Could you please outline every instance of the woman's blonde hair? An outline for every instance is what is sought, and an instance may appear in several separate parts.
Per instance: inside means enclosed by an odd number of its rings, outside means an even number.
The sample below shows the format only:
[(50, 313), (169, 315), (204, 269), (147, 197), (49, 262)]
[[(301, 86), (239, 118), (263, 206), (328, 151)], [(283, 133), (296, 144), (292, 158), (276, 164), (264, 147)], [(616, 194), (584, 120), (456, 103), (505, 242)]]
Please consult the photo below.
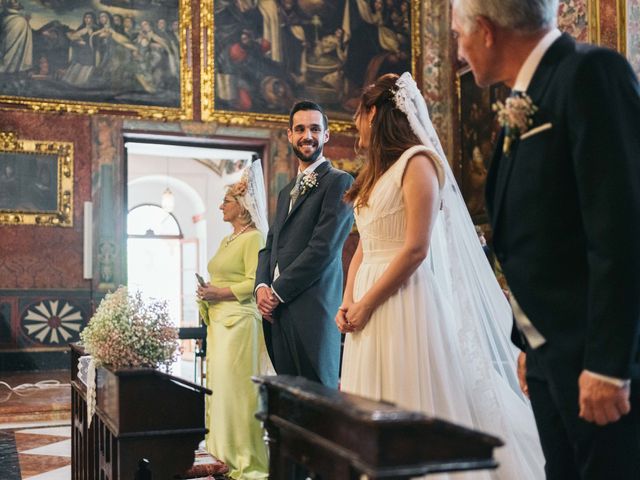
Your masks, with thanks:
[(227, 187), (226, 195), (234, 199), (238, 204), (241, 208), (241, 212), (239, 216), (239, 220), (245, 225), (249, 224), (250, 225), (255, 226), (255, 224), (248, 209), (244, 206), (244, 197), (247, 192), (247, 181), (244, 179)]

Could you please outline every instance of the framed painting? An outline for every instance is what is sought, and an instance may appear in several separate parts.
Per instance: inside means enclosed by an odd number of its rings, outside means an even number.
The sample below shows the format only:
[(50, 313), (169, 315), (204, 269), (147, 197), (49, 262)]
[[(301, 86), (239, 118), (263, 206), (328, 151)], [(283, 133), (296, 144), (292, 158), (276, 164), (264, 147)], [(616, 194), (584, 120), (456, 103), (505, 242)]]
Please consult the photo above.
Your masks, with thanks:
[(68, 227), (73, 227), (73, 143), (67, 142), (20, 140), (12, 133), (0, 132), (0, 224), (21, 225), (34, 225)]
[(332, 123), (332, 130), (349, 129), (362, 88), (384, 73), (411, 71), (415, 75), (420, 54), (420, 0), (263, 0), (256, 2), (249, 0), (204, 0), (201, 9), (201, 104), (203, 120), (211, 120), (234, 124), (250, 124), (255, 121), (287, 121), (289, 110), (295, 101), (302, 99), (315, 101), (324, 107)]
[(622, 28), (624, 34), (626, 46), (626, 55), (634, 70), (637, 76), (640, 78), (640, 0), (627, 0), (626, 5), (626, 26), (623, 22), (621, 29)]
[(190, 40), (191, 36), (191, 0), (3, 0), (0, 15), (0, 104), (2, 108), (27, 107), (32, 109), (92, 113), (101, 112), (128, 113), (147, 118), (172, 119), (188, 119), (192, 117), (192, 77)]
[(488, 222), (484, 192), (487, 176), (499, 127), (494, 117), (491, 107), (497, 100), (504, 100), (509, 94), (508, 88), (502, 85), (497, 85), (490, 88), (477, 88), (471, 69), (466, 67), (457, 73), (459, 127), (460, 155), (460, 176), (459, 181), (465, 202), (475, 224), (483, 224)]

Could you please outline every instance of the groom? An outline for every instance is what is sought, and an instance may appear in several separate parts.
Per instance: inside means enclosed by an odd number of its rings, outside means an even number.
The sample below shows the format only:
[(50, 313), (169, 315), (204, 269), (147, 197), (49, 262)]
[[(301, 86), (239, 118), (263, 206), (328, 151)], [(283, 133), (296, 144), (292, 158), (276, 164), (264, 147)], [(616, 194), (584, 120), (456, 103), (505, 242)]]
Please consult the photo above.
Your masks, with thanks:
[[(487, 182), (487, 202), (493, 227), (494, 249), (510, 284), (515, 320), (527, 349), (527, 384), (545, 455), (547, 479), (632, 479), (640, 474), (640, 87), (626, 59), (611, 50), (580, 44), (555, 29), (558, 0), (523, 1), (519, 0), (453, 0), (452, 28), (458, 36), (458, 52), (469, 64), (480, 87), (502, 82), (513, 89), (512, 98), (498, 115), (504, 121)], [(524, 121), (513, 117), (517, 106), (525, 113)]]
[(343, 279), (342, 264), (342, 248), (353, 222), (352, 208), (342, 200), (353, 179), (348, 173), (333, 168), (323, 155), (323, 146), (329, 139), (328, 120), (320, 106), (306, 101), (295, 104), (290, 113), (288, 139), (298, 160), (298, 175), (279, 193), (275, 217), (269, 231), (265, 248), (260, 252), (256, 278), (256, 295), (258, 307), (265, 320), (263, 324), (268, 351), (277, 373), (302, 376), (337, 389), (341, 338), (334, 321), (342, 296)]

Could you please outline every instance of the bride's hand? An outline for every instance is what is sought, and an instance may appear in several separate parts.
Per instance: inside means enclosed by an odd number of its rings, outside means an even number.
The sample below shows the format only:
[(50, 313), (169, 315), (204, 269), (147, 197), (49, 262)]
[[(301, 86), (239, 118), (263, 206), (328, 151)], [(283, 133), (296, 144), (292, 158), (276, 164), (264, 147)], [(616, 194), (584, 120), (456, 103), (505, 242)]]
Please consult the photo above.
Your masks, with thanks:
[(344, 301), (339, 308), (335, 320), (336, 324), (338, 328), (341, 333), (349, 333), (353, 331), (353, 327), (347, 319), (346, 317), (349, 307), (352, 303)]
[(360, 331), (366, 326), (373, 312), (374, 308), (367, 303), (360, 301), (350, 305), (346, 313), (346, 323), (351, 327), (351, 331)]

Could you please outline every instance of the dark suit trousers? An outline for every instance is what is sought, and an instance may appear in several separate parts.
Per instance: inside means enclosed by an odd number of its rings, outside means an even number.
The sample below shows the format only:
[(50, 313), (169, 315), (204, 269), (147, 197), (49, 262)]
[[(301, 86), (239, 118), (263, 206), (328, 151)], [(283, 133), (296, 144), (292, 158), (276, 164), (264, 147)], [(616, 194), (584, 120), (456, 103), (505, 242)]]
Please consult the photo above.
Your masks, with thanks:
[(640, 480), (640, 381), (633, 381), (631, 389), (631, 412), (617, 422), (601, 427), (579, 418), (578, 392), (578, 378), (582, 370), (580, 355), (573, 361), (554, 359), (544, 351), (547, 346), (543, 345), (539, 349), (527, 351), (527, 378), (530, 397), (546, 461), (546, 480)]
[(316, 382), (321, 383), (321, 381), (305, 352), (304, 347), (299, 337), (293, 324), (294, 320), (285, 304), (281, 304), (274, 313), (275, 320), (273, 324), (265, 325), (265, 341), (276, 373), (280, 375), (289, 375), (300, 376)]

